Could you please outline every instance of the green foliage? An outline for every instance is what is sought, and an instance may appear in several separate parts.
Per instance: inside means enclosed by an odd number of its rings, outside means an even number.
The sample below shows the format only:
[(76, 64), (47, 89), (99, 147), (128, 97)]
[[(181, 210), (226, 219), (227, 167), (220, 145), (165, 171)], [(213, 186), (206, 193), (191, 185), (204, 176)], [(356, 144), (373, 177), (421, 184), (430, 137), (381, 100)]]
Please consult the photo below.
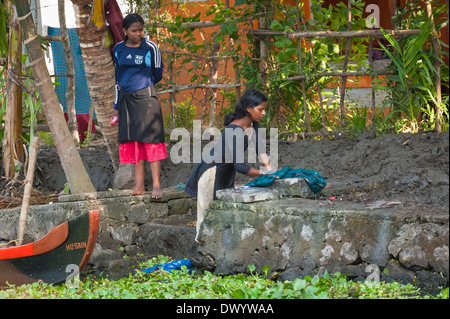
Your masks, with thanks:
[[(404, 5), (399, 7), (396, 14), (392, 17), (393, 23), (398, 26), (398, 28), (403, 30), (408, 29), (421, 29), (429, 18), (421, 0), (407, 0)], [(448, 21), (446, 17), (448, 12), (448, 8), (444, 2), (434, 1), (432, 4), (432, 12), (434, 19), (436, 30), (440, 30), (448, 24)]]
[[(312, 39), (310, 43), (303, 41), (289, 39), (282, 35), (272, 35), (272, 41), (265, 41), (268, 51), (266, 72), (261, 74), (260, 57), (257, 48), (245, 55), (241, 67), (241, 76), (247, 80), (248, 85), (259, 88), (269, 93), (269, 102), (268, 117), (265, 124), (275, 126), (291, 132), (298, 132), (307, 131), (304, 104), (306, 103), (312, 130), (319, 131), (322, 127), (322, 116), (319, 103), (317, 101), (317, 93), (320, 89), (325, 99), (325, 117), (330, 120), (328, 124), (331, 128), (339, 114), (333, 109), (326, 109), (327, 97), (333, 98), (333, 93), (323, 91), (334, 79), (330, 77), (315, 77), (316, 72), (334, 72), (342, 70), (346, 40), (326, 38)], [(260, 14), (259, 10), (263, 11), (267, 26), (260, 26), (271, 30), (285, 32), (326, 30), (337, 31), (347, 30), (347, 6), (341, 3), (337, 6), (322, 7), (320, 1), (312, 1), (311, 8), (314, 18), (297, 24), (297, 8), (272, 2), (270, 8), (258, 8), (258, 3), (250, 0), (245, 2), (252, 4), (254, 9), (254, 14)], [(367, 67), (367, 46), (364, 39), (352, 39), (350, 49), (350, 59), (351, 63), (348, 67), (348, 71), (357, 70)], [(352, 5), (352, 30), (359, 30), (365, 28), (365, 21), (362, 17), (365, 3), (361, 1), (355, 1)], [(299, 75), (307, 76), (304, 81), (305, 89), (305, 97), (302, 91), (302, 83), (298, 81), (287, 81), (285, 79)], [(253, 37), (248, 36), (247, 48), (253, 48)], [(312, 53), (308, 50), (311, 44)], [(300, 67), (300, 56), (303, 62)]]
[(436, 298), (443, 299), (449, 299), (449, 287), (446, 288), (442, 290), (441, 291), (436, 297)]
[(6, 88), (5, 82), (6, 84), (6, 80), (5, 71), (4, 73), (5, 68), (0, 67), (0, 140), (3, 140), (4, 133), (4, 129), (2, 124), (6, 109), (6, 93), (4, 89), (5, 88)]
[[(430, 39), (432, 32), (430, 20), (424, 7), (419, 0), (408, 0), (399, 10), (393, 20), (400, 29), (418, 29), (423, 31), (418, 35), (405, 37), (398, 39), (391, 36), (385, 36), (393, 49), (383, 46), (383, 50), (392, 59), (391, 67), (393, 75), (388, 77), (388, 82), (380, 85), (375, 88), (388, 90), (390, 95), (386, 102), (391, 110), (383, 121), (395, 127), (395, 132), (399, 132), (435, 129), (437, 117), (436, 112), (437, 101), (435, 80), (436, 70), (432, 62), (436, 59), (441, 62), (440, 76), (443, 85), (448, 87), (448, 67), (442, 60), (442, 55), (449, 53), (441, 49), (439, 57), (434, 55)], [(435, 27), (438, 31), (449, 23), (446, 18), (448, 9), (445, 3), (433, 3), (432, 7)], [(445, 131), (449, 129), (448, 95), (443, 94), (440, 106), (443, 112), (442, 124)], [(440, 47), (448, 47), (445, 43), (440, 42)]]
[[(317, 73), (343, 71), (348, 38), (328, 38), (290, 39), (283, 35), (256, 38), (248, 31), (255, 28), (255, 20), (259, 24), (258, 28), (284, 32), (311, 31), (348, 31), (348, 9), (346, 0), (327, 7), (319, 0), (310, 0), (310, 8), (313, 19), (304, 20), (302, 7), (298, 9), (290, 2), (276, 1), (240, 0), (228, 8), (223, 0), (212, 3), (173, 1), (159, 1), (157, 12), (150, 3), (138, 1), (137, 6), (149, 17), (151, 22), (162, 22), (169, 25), (168, 32), (149, 28), (150, 33), (157, 34), (159, 42), (166, 53), (167, 70), (173, 76), (165, 80), (168, 89), (179, 83), (179, 75), (187, 73), (189, 85), (204, 84), (210, 81), (209, 69), (213, 62), (207, 58), (218, 48), (217, 57), (232, 57), (232, 61), (227, 59), (219, 61), (226, 71), (222, 78), (217, 79), (217, 83), (230, 84), (234, 82), (231, 65), (239, 71), (240, 80), (247, 87), (257, 87), (269, 95), (269, 107), (262, 126), (277, 127), (283, 131), (297, 133), (307, 131), (306, 109), (309, 115), (309, 123), (313, 131), (320, 131), (325, 124), (327, 130), (342, 130), (340, 120), (340, 107), (335, 101), (339, 99), (338, 91), (325, 90), (331, 86), (339, 89), (342, 79), (329, 76), (317, 77)], [(359, 132), (368, 129), (391, 133), (391, 128), (395, 127), (396, 132), (433, 128), (437, 120), (433, 61), (434, 57), (430, 48), (430, 34), (425, 7), (417, 0), (408, 0), (393, 19), (400, 29), (423, 29), (421, 35), (402, 39), (388, 38), (391, 48), (385, 48), (393, 59), (392, 69), (395, 74), (388, 78), (388, 83), (379, 83), (375, 90), (390, 90), (390, 95), (383, 105), (390, 110), (386, 117), (379, 109), (372, 115), (365, 107), (358, 109), (346, 103), (344, 117), (349, 121), (345, 128)], [(348, 72), (370, 70), (368, 63), (368, 38), (352, 38), (350, 42)], [(351, 20), (350, 27), (352, 31), (367, 29), (365, 15), (366, 3), (362, 0), (352, 0), (351, 5)], [(446, 3), (432, 4), (437, 30), (446, 25)], [(220, 26), (208, 30), (191, 28), (182, 23), (212, 21)], [(216, 90), (222, 95), (224, 105), (234, 106), (235, 98), (231, 93), (234, 88)], [(201, 117), (208, 113), (208, 98), (195, 100), (195, 88), (190, 101), (203, 109)], [(174, 111), (175, 123), (185, 126), (189, 124), (187, 113)], [(448, 129), (448, 96), (443, 96), (444, 129)], [(188, 6), (207, 6), (205, 15), (191, 13)], [(448, 67), (443, 65), (441, 71), (442, 83), (448, 83)], [(294, 76), (305, 76), (304, 80), (286, 81)], [(318, 91), (322, 92), (323, 110), (318, 101)], [(259, 46), (259, 39), (264, 39), (265, 51)], [(220, 115), (229, 112), (219, 108)], [(164, 10), (170, 6), (174, 11)], [(425, 115), (419, 120), (419, 113)], [(205, 95), (211, 90), (204, 90)], [(180, 68), (174, 69), (177, 64)]]
[[(175, 119), (175, 127), (179, 127), (192, 128), (194, 118), (196, 114), (196, 105), (192, 104), (191, 99), (188, 98), (185, 102), (174, 103), (174, 113), (176, 114)], [(166, 115), (165, 123), (170, 125), (170, 114)]]
[(38, 131), (37, 134), (38, 135), (40, 140), (43, 145), (55, 145), (54, 142), (54, 141), (50, 132), (40, 131)]
[[(157, 1), (128, 0), (132, 11), (139, 12), (150, 22), (146, 27), (149, 34), (156, 37), (163, 53), (166, 69), (173, 77), (165, 77), (165, 84), (160, 84), (160, 90), (172, 89), (175, 84), (204, 84), (210, 81), (209, 69), (213, 60), (208, 59), (216, 49), (225, 73), (217, 82), (225, 84), (234, 84), (233, 68), (238, 69), (240, 80), (247, 87), (257, 87), (269, 95), (268, 116), (263, 120), (262, 127), (277, 127), (282, 131), (299, 133), (307, 130), (305, 105), (310, 118), (310, 126), (313, 131), (320, 131), (325, 123), (327, 130), (342, 130), (339, 122), (340, 110), (335, 101), (338, 96), (337, 91), (324, 91), (330, 86), (339, 87), (341, 80), (329, 76), (317, 77), (317, 72), (340, 72), (343, 68), (347, 39), (333, 38), (289, 39), (282, 34), (264, 38), (267, 56), (262, 57), (259, 41), (248, 30), (255, 28), (255, 21), (260, 24), (259, 28), (285, 32), (310, 31), (346, 31), (348, 27), (347, 1), (325, 7), (321, 0), (310, 0), (311, 15), (315, 18), (306, 20), (302, 18), (303, 8), (299, 9), (300, 17), (292, 2), (280, 1), (236, 0), (234, 6), (227, 8), (223, 0), (212, 3), (163, 0)], [(437, 121), (436, 107), (437, 103), (434, 59), (441, 59), (445, 51), (441, 49), (441, 56), (434, 56), (430, 42), (431, 28), (423, 3), (418, 0), (407, 0), (393, 19), (399, 29), (422, 29), (421, 35), (396, 38), (386, 35), (390, 47), (382, 46), (382, 50), (392, 59), (391, 67), (393, 75), (375, 85), (376, 91), (387, 90), (390, 96), (383, 104), (389, 111), (386, 116), (380, 111), (372, 115), (364, 108), (354, 108), (351, 104), (346, 105), (347, 129), (360, 132), (366, 129), (374, 129), (379, 132), (402, 132), (434, 129)], [(189, 101), (179, 102), (174, 110), (174, 121), (177, 126), (188, 127), (194, 117), (205, 117), (208, 112), (208, 98), (201, 99), (197, 96), (200, 89), (194, 89)], [(367, 38), (352, 38), (350, 42), (348, 71), (367, 70), (368, 47)], [(31, 129), (30, 134), (24, 134), (25, 143), (29, 143), (33, 125), (40, 110), (40, 98), (34, 93), (24, 92), (24, 127)], [(366, 30), (366, 22), (364, 18), (366, 5), (363, 0), (351, 0), (351, 30)], [(0, 7), (0, 62), (4, 66), (7, 56), (7, 13), (5, 7)], [(447, 6), (445, 2), (433, 3), (433, 14), (437, 31), (447, 25)], [(217, 89), (223, 100), (216, 102), (233, 108), (235, 104), (234, 88)], [(211, 21), (220, 25), (205, 32), (201, 29), (186, 27), (183, 23)], [(448, 95), (444, 95), (442, 99), (443, 129), (448, 130), (449, 126)], [(442, 84), (448, 87), (448, 65), (441, 64), (441, 74)], [(0, 100), (4, 101), (5, 73), (0, 68)], [(206, 6), (206, 15), (191, 13), (187, 6)], [(158, 30), (152, 22), (162, 22), (170, 27)], [(0, 125), (5, 113), (5, 103), (0, 103)], [(188, 74), (188, 83), (179, 83), (178, 78), (182, 74)], [(294, 76), (305, 76), (304, 81), (285, 81)], [(219, 108), (218, 126), (222, 115), (230, 110)], [(322, 110), (318, 100), (319, 90), (324, 100)], [(191, 104), (203, 110), (201, 115), (195, 112)], [(377, 119), (372, 124), (370, 114)], [(209, 94), (212, 90), (206, 89), (204, 93)], [(0, 139), (4, 133), (0, 128)], [(168, 11), (169, 6), (176, 10)], [(24, 83), (30, 88), (30, 83)]]
[(8, 30), (8, 11), (5, 5), (2, 4), (0, 7), (0, 65), (6, 65), (6, 59), (8, 55), (8, 42), (7, 38)]
[(64, 189), (63, 190), (65, 194), (70, 194), (70, 188), (68, 183), (66, 182), (64, 186)]
[[(24, 88), (22, 91), (22, 127), (29, 130), (24, 130), (22, 137), (24, 144), (29, 148), (31, 144), (31, 140), (35, 133), (34, 130), (34, 126), (37, 122), (37, 115), (42, 112), (41, 107), (42, 103), (37, 92), (31, 92), (29, 88), (33, 87), (32, 81), (32, 69), (28, 67), (24, 72), (21, 82)], [(6, 67), (0, 68), (0, 133), (0, 141), (4, 135), (4, 129), (2, 124), (4, 120), (4, 116), (6, 111), (6, 95), (7, 97), (6, 86), (7, 76)], [(22, 64), (28, 59), (26, 53), (22, 58)], [(2, 146), (0, 143), (0, 150)]]
[[(347, 2), (341, 2), (334, 6), (330, 5), (328, 8), (322, 7), (320, 0), (313, 0), (311, 7), (311, 12), (314, 18), (307, 21), (308, 29), (316, 31), (330, 30), (331, 31), (347, 31), (348, 27), (348, 13)], [(315, 55), (320, 62), (318, 65), (323, 71), (332, 70), (342, 70), (342, 66), (345, 59), (345, 53), (347, 38), (321, 38), (311, 41), (315, 48)], [(367, 39), (361, 38), (352, 38), (350, 44), (350, 50), (348, 71), (355, 71), (368, 66), (367, 61), (368, 54)], [(360, 0), (352, 1), (352, 6), (351, 13), (352, 17), (351, 22), (351, 31), (362, 30), (366, 29), (366, 21), (362, 17), (364, 13), (365, 6), (365, 2)]]
[[(393, 75), (387, 76), (388, 83), (374, 86), (375, 88), (388, 90), (390, 93), (390, 97), (388, 101), (392, 108), (389, 115), (397, 115), (396, 118), (402, 122), (402, 118), (405, 114), (410, 120), (401, 127), (401, 131), (407, 131), (416, 132), (420, 129), (419, 116), (421, 112), (425, 112), (428, 116), (429, 120), (436, 122), (436, 118), (430, 101), (436, 106), (435, 93), (435, 78), (436, 70), (431, 59), (441, 59), (433, 54), (432, 48), (427, 49), (425, 45), (429, 40), (432, 26), (429, 19), (423, 23), (419, 36), (410, 36), (399, 40), (388, 34), (382, 29), (383, 33), (390, 44), (395, 49), (392, 53), (387, 47), (380, 43), (381, 47), (391, 60), (391, 67), (393, 71)], [(443, 113), (448, 113), (448, 96), (443, 105), (445, 109)]]
[(350, 127), (354, 128), (357, 132), (362, 132), (368, 129), (367, 122), (368, 124), (368, 108), (366, 107), (350, 107), (347, 113), (348, 118), (350, 122)]
[[(29, 128), (29, 133), (24, 133), (23, 135), (24, 143), (31, 146), (31, 139), (35, 134), (34, 130), (34, 126), (37, 122), (37, 118), (38, 114), (42, 112), (42, 101), (40, 100), (38, 92), (32, 92), (27, 90), (22, 93), (23, 107), (23, 124), (22, 122), (24, 128)], [(27, 87), (32, 87), (32, 69), (28, 67), (28, 75), (22, 83)], [(24, 62), (27, 58), (27, 56), (24, 56)]]
[[(431, 298), (448, 299), (448, 288), (436, 296), (422, 296), (420, 289), (410, 284), (355, 282), (348, 280), (345, 275), (338, 273), (330, 274), (326, 271), (322, 276), (305, 277), (283, 282), (269, 276), (269, 266), (263, 267), (261, 273), (255, 272), (255, 266), (249, 265), (249, 274), (242, 274), (224, 276), (213, 274), (207, 271), (202, 274), (189, 272), (184, 265), (180, 271), (167, 272), (160, 269), (149, 274), (140, 272), (115, 281), (104, 278), (87, 277), (74, 285), (50, 285), (43, 283), (36, 283), (18, 286), (13, 286), (0, 291), (0, 299), (14, 298), (43, 299), (176, 299), (182, 298), (187, 299), (410, 299)], [(166, 256), (157, 256), (140, 265), (140, 269), (167, 262), (171, 260)]]

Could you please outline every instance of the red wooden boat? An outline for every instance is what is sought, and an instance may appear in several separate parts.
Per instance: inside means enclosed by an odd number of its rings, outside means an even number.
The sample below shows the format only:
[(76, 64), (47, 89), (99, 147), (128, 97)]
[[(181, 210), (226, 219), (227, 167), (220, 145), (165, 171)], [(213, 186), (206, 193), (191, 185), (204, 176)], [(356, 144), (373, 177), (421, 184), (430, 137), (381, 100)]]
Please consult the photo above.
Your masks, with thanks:
[(54, 284), (65, 282), (69, 275), (73, 275), (74, 269), (80, 271), (85, 267), (92, 254), (98, 233), (99, 217), (99, 210), (92, 210), (51, 229), (49, 233), (42, 238), (32, 243), (20, 246), (0, 248), (0, 287), (8, 286), (8, 284), (20, 285), (35, 282), (40, 280), (47, 283)]

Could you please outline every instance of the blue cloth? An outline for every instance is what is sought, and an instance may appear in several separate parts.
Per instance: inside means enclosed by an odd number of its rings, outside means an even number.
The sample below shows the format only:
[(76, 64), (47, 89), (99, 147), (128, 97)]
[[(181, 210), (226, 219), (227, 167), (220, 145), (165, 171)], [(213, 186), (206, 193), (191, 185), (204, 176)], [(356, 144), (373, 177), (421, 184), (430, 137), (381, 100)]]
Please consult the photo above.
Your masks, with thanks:
[[(85, 71), (81, 53), (80, 42), (76, 29), (67, 29), (74, 64), (75, 78), (75, 108), (77, 114), (89, 114), (91, 103), (91, 101), (85, 75)], [(55, 90), (61, 105), (63, 106), (64, 112), (67, 112), (67, 103), (66, 99), (67, 85), (67, 76), (60, 76), (67, 73), (67, 69), (63, 45), (61, 41), (51, 41), (51, 45), (53, 57), (54, 71), (57, 76), (56, 80), (61, 84), (55, 86)], [(60, 28), (48, 27), (48, 34), (51, 36), (60, 36)], [(95, 111), (94, 113), (94, 118), (96, 118)]]
[(162, 264), (155, 265), (153, 266), (139, 271), (146, 273), (150, 273), (157, 270), (162, 269), (165, 271), (172, 272), (172, 270), (181, 270), (181, 266), (186, 266), (187, 270), (191, 271), (195, 268), (190, 260), (176, 260), (178, 261), (173, 261)]
[(285, 167), (281, 169), (273, 173), (274, 174), (261, 175), (254, 180), (246, 184), (245, 186), (254, 187), (263, 187), (271, 185), (276, 179), (295, 178), (304, 178), (314, 193), (315, 194), (319, 193), (321, 189), (327, 185), (325, 179), (318, 172), (313, 170), (297, 169), (292, 169), (292, 167)]

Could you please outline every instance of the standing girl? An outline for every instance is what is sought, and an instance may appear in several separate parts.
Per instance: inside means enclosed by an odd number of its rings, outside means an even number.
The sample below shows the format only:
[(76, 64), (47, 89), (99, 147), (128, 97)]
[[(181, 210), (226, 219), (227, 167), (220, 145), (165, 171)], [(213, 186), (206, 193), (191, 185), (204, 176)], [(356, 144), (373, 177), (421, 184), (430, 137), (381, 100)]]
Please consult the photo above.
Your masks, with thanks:
[(114, 116), (118, 116), (119, 122), (119, 155), (121, 163), (135, 163), (135, 185), (132, 191), (132, 195), (145, 194), (144, 180), (145, 174), (145, 161), (149, 162), (153, 181), (152, 198), (162, 198), (162, 192), (160, 182), (161, 160), (167, 158), (163, 121), (161, 108), (154, 85), (162, 79), (163, 66), (161, 54), (157, 45), (153, 42), (144, 38), (144, 22), (141, 16), (134, 14), (128, 14), (123, 21), (123, 28), (125, 35), (125, 40), (115, 45), (114, 54), (116, 85), (116, 97), (114, 105)]

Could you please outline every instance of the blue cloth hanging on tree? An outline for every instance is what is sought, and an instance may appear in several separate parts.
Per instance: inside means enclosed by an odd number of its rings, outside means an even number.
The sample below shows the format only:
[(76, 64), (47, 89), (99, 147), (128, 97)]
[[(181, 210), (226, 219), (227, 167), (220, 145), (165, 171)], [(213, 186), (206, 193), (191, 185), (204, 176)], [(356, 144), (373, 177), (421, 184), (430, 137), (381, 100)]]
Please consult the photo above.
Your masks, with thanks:
[(292, 169), (292, 167), (284, 167), (284, 168), (269, 174), (268, 173), (261, 175), (254, 180), (246, 184), (245, 186), (254, 187), (263, 187), (271, 185), (276, 179), (297, 178), (304, 178), (310, 187), (314, 194), (319, 193), (321, 189), (327, 185), (325, 180), (319, 172), (313, 170), (299, 169)]

